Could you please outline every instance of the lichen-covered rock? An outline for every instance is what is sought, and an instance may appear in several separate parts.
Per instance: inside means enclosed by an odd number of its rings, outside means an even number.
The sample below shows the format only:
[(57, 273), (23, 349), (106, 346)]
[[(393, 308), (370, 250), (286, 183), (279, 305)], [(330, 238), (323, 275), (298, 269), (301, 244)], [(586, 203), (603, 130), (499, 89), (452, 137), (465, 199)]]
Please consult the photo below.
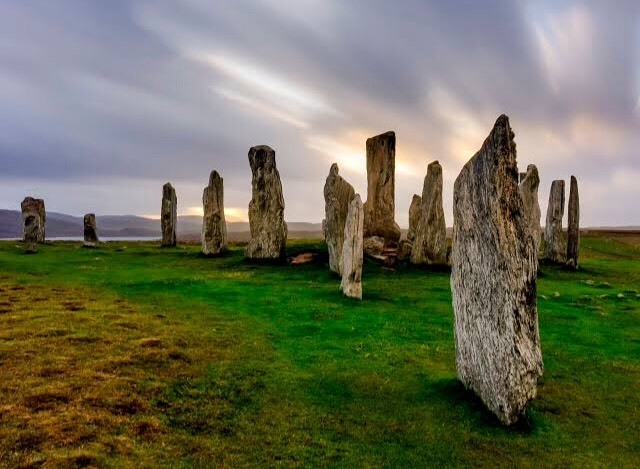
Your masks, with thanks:
[(161, 224), (162, 238), (161, 245), (164, 247), (172, 247), (176, 246), (177, 236), (176, 238), (177, 220), (177, 200), (176, 191), (170, 183), (166, 183), (163, 187), (163, 193), (161, 211)]
[(521, 173), (521, 177), (519, 187), (520, 193), (523, 201), (527, 223), (534, 237), (536, 255), (539, 251), (542, 233), (540, 223), (541, 213), (538, 195), (538, 189), (540, 182), (538, 170), (534, 163), (527, 167), (527, 173)]
[[(27, 242), (27, 230), (31, 231), (28, 236), (32, 237), (35, 235), (36, 239), (35, 243), (44, 243), (46, 236), (45, 228), (46, 224), (46, 213), (44, 200), (31, 197), (27, 197), (21, 202), (21, 207), (23, 226), (23, 241)], [(36, 222), (31, 221), (27, 228), (27, 219), (32, 216), (36, 216), (39, 220)], [(37, 229), (37, 231), (32, 231)]]
[(576, 269), (578, 265), (580, 238), (579, 217), (579, 196), (577, 179), (573, 176), (571, 176), (569, 201), (568, 204), (568, 216), (567, 247), (567, 265), (571, 268)]
[(552, 262), (560, 263), (564, 262), (565, 248), (563, 240), (562, 221), (564, 213), (565, 199), (565, 184), (564, 180), (556, 180), (552, 182), (546, 218), (546, 222), (544, 234), (545, 244), (545, 258)]
[(421, 212), (416, 230), (416, 235), (411, 254), (411, 263), (416, 265), (447, 264), (446, 224), (444, 214), (442, 193), (443, 183), (442, 167), (437, 160), (430, 164), (424, 181), (422, 197)]
[(275, 260), (284, 258), (287, 238), (287, 226), (284, 220), (284, 210), (285, 206), (279, 173), (276, 167), (275, 151), (268, 146), (256, 146), (249, 150), (249, 160), (252, 173), (252, 199), (249, 205), (249, 217), (251, 237), (246, 249), (246, 258), (257, 260)]
[(414, 193), (410, 206), (409, 211), (409, 228), (407, 234), (407, 239), (412, 243), (416, 236), (416, 231), (419, 224), (422, 213), (422, 197)]
[(377, 256), (382, 254), (384, 250), (385, 246), (385, 238), (378, 236), (370, 236), (372, 237), (364, 238), (363, 246), (364, 253), (370, 256)]
[(224, 209), (224, 198), (223, 179), (216, 170), (211, 172), (208, 185), (203, 192), (203, 220), (201, 241), (203, 254), (209, 256), (217, 255), (225, 252), (228, 246), (227, 239), (227, 233)]
[(38, 245), (41, 234), (40, 218), (35, 212), (28, 212), (24, 218), (23, 227), (23, 240), (25, 247), (25, 252), (28, 254), (35, 254), (38, 250)]
[(451, 284), (455, 317), (456, 359), (458, 376), (465, 386), (475, 392), (492, 412), (505, 424), (513, 424), (522, 415), (528, 403), (536, 394), (537, 379), (542, 375), (543, 367), (540, 346), (536, 300), (537, 262), (533, 237), (528, 227), (522, 200), (519, 193), (515, 145), (508, 118), (503, 115), (498, 118), (493, 129), (480, 150), (463, 168), (455, 183), (454, 192), (454, 223)]
[(345, 296), (358, 299), (362, 299), (362, 286), (361, 282), (363, 261), (363, 243), (364, 211), (362, 202), (359, 194), (355, 194), (349, 204), (346, 222), (344, 232), (344, 239), (343, 250), (341, 258), (342, 263), (341, 268), (342, 275), (341, 288)]
[(364, 205), (365, 219), (364, 234), (365, 238), (376, 236), (382, 237), (390, 243), (395, 243), (399, 240), (401, 233), (399, 226), (395, 221), (395, 146), (396, 140), (395, 133), (392, 131), (367, 139), (366, 144), (367, 168), (367, 199)]
[(355, 195), (355, 190), (348, 182), (339, 175), (339, 166), (335, 163), (332, 165), (324, 187), (325, 211), (325, 218), (323, 222), (323, 231), (328, 250), (329, 258), (329, 266), (332, 271), (341, 274), (340, 268), (344, 239), (344, 231), (349, 204)]
[(91, 213), (85, 215), (83, 219), (84, 227), (84, 242), (83, 246), (89, 248), (96, 247), (99, 241), (98, 233), (97, 228), (96, 218), (95, 214)]

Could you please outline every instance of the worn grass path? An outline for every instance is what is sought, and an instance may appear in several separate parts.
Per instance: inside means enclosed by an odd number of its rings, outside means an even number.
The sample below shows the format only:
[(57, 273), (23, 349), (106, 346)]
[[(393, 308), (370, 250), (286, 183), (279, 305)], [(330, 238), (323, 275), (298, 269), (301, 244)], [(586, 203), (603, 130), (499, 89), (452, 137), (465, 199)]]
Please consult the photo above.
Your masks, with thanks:
[[(449, 274), (408, 268), (392, 272), (373, 264), (366, 264), (363, 303), (341, 298), (338, 281), (322, 263), (295, 267), (246, 264), (239, 247), (222, 259), (200, 258), (197, 245), (165, 250), (149, 244), (114, 243), (89, 251), (72, 242), (43, 246), (39, 254), (27, 257), (18, 243), (0, 242), (0, 466), (9, 467), (274, 467), (640, 467), (640, 248), (617, 241), (593, 237), (582, 240), (583, 268), (576, 274), (545, 265), (539, 283), (539, 310), (545, 372), (538, 396), (524, 421), (515, 428), (504, 428), (456, 380)], [(292, 242), (289, 253), (307, 249), (324, 250), (318, 241)]]

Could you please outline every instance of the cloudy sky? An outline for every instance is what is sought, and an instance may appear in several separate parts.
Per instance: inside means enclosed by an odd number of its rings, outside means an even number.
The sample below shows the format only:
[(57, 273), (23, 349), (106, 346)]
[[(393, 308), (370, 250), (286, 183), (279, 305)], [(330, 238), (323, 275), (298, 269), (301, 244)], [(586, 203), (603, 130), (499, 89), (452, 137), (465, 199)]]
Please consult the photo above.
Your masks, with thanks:
[(172, 181), (178, 192), (180, 214), (197, 213), (210, 170), (217, 169), (224, 178), (228, 218), (244, 220), (250, 196), (249, 146), (266, 143), (276, 149), (289, 221), (321, 221), (324, 212), (322, 187), (332, 161), (338, 162), (342, 175), (366, 195), (365, 138), (391, 129), (397, 133), (396, 203), (398, 221), (405, 226), (412, 193), (420, 193), (428, 162), (438, 158), (445, 173), (445, 211), (451, 224), (452, 184), (463, 164), (477, 151), (499, 114), (508, 113), (517, 138), (519, 165), (537, 163), (542, 177), (540, 199), (544, 215), (550, 182), (574, 174), (579, 178), (583, 225), (640, 224), (640, 3), (636, 0), (432, 0), (1, 0), (0, 21), (0, 208), (17, 209), (25, 194), (45, 197), (48, 210), (80, 215), (84, 213), (157, 215), (164, 181)]

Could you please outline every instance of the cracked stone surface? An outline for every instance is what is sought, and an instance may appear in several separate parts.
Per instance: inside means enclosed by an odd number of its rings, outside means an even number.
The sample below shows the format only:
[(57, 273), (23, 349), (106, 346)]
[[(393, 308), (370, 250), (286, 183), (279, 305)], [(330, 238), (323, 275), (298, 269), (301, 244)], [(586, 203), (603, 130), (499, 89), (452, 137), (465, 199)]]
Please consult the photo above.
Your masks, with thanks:
[(214, 256), (226, 252), (228, 247), (226, 223), (224, 211), (224, 192), (223, 179), (216, 170), (211, 172), (208, 185), (203, 192), (203, 221), (201, 241), (202, 245), (202, 253), (208, 256)]

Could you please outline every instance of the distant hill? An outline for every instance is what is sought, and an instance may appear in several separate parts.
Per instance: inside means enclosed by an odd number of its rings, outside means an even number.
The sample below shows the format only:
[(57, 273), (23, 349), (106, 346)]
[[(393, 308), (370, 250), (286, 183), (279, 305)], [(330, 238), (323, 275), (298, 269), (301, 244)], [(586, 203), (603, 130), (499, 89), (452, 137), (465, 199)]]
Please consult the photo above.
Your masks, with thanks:
[[(100, 236), (105, 237), (161, 237), (160, 220), (131, 215), (107, 215), (105, 216), (97, 216), (97, 223)], [(54, 212), (47, 212), (46, 237), (75, 237), (83, 235), (83, 218)], [(13, 210), (0, 210), (0, 238), (18, 238), (22, 236), (22, 229), (21, 212)], [(185, 239), (199, 239), (202, 225), (202, 216), (178, 216), (178, 237)], [(287, 222), (291, 237), (322, 237), (322, 228), (321, 223), (294, 222)], [(249, 222), (228, 222), (226, 226), (232, 240), (248, 238)]]

